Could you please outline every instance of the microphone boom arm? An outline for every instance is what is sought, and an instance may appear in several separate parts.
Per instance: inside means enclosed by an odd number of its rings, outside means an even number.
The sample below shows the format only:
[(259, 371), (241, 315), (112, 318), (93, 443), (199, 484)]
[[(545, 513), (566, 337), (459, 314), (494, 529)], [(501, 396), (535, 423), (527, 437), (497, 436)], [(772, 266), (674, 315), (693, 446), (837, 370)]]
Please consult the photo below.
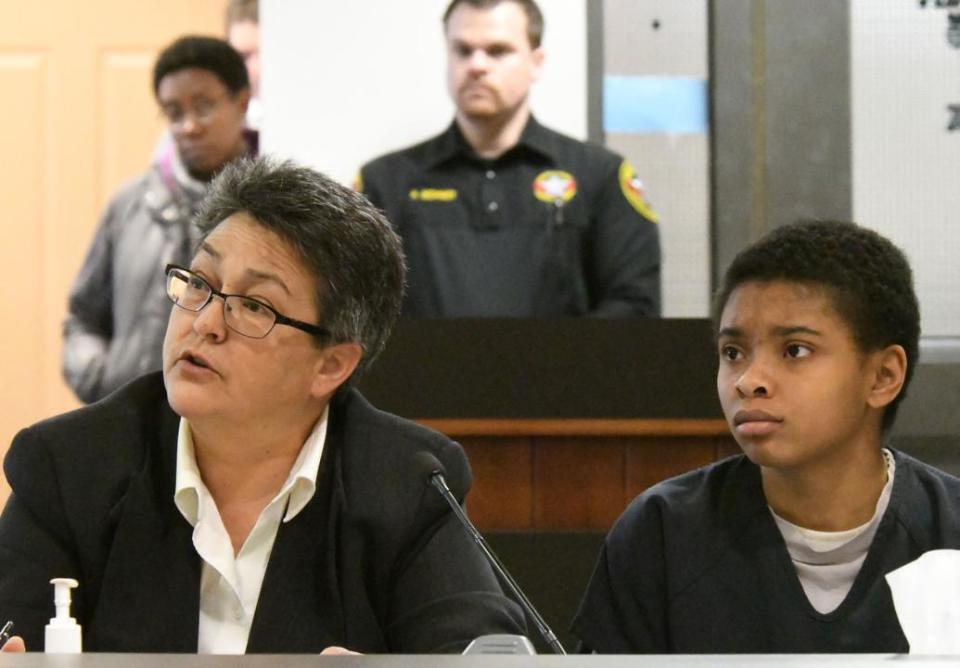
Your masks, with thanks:
[(554, 653), (565, 656), (566, 652), (549, 626), (519, 587), (500, 560), (490, 548), (483, 537), (470, 520), (449, 488), (443, 475), (440, 471), (433, 471), (429, 477), (429, 483), (436, 488), (469, 533), (471, 537), (485, 555), (497, 574), (533, 621), (541, 635)]

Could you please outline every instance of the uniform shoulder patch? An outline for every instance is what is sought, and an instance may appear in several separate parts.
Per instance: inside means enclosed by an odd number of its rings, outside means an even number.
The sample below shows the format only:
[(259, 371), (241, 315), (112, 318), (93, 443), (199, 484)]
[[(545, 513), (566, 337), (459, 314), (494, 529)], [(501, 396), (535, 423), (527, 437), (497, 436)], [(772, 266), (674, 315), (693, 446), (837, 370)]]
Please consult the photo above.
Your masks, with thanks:
[(632, 207), (639, 213), (646, 218), (655, 223), (659, 222), (659, 218), (649, 205), (643, 183), (637, 175), (631, 163), (627, 160), (622, 161), (619, 171), (619, 183), (624, 196)]
[(560, 201), (567, 203), (577, 195), (577, 182), (573, 175), (568, 172), (560, 170), (548, 170), (536, 175), (533, 184), (533, 194), (539, 200), (544, 202), (553, 203)]

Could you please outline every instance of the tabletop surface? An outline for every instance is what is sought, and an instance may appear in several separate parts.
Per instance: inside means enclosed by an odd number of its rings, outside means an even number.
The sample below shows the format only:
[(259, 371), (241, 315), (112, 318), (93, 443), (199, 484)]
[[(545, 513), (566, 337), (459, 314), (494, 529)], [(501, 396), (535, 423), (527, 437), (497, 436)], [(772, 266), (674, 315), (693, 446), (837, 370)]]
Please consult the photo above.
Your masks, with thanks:
[(439, 666), (459, 666), (466, 668), (485, 666), (501, 666), (521, 668), (557, 668), (583, 666), (594, 668), (634, 668), (638, 666), (673, 668), (704, 668), (708, 666), (748, 667), (776, 665), (857, 668), (886, 665), (891, 662), (908, 666), (959, 665), (960, 657), (911, 656), (907, 655), (737, 655), (555, 656), (548, 655), (532, 656), (477, 655), (473, 656), (375, 655), (359, 657), (340, 657), (309, 655), (206, 656), (163, 654), (108, 654), (48, 655), (41, 653), (17, 654), (0, 654), (0, 665), (21, 668), (87, 668), (95, 666), (106, 668), (134, 667), (147, 668), (217, 668), (231, 666), (250, 668), (298, 668), (316, 665), (375, 668), (381, 667), (406, 668)]

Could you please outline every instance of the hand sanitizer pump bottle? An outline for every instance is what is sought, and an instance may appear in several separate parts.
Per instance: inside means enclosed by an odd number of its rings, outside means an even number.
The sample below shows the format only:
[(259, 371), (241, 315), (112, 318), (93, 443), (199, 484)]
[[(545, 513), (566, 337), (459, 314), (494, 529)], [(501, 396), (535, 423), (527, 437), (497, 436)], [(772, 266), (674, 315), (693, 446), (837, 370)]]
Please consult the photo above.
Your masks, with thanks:
[(50, 581), (54, 586), (54, 603), (56, 611), (56, 615), (45, 628), (45, 653), (80, 653), (82, 649), (81, 627), (70, 614), (71, 596), (71, 590), (79, 585), (76, 579), (69, 578), (55, 578)]

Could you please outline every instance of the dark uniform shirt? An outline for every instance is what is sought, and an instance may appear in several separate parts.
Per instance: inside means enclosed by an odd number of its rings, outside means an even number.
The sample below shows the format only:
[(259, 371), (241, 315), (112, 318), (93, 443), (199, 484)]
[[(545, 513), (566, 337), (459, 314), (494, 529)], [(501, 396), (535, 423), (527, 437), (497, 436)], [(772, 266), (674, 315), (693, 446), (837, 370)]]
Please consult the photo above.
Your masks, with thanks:
[(760, 469), (741, 455), (660, 483), (636, 498), (610, 531), (572, 628), (585, 647), (600, 653), (905, 653), (908, 647), (885, 575), (935, 549), (960, 549), (960, 481), (905, 454), (894, 451), (896, 466), (890, 500), (862, 565), (842, 604), (829, 613), (818, 612), (807, 598), (763, 493)]
[(376, 159), (362, 168), (357, 186), (386, 213), (403, 240), (409, 266), (409, 284), (404, 314), (416, 317), (523, 317), (591, 314), (601, 316), (658, 316), (660, 312), (660, 250), (656, 217), (644, 202), (642, 187), (629, 163), (605, 148), (572, 139), (539, 125), (531, 116), (517, 144), (495, 160), (478, 158), (454, 123), (441, 135), (418, 145)]

